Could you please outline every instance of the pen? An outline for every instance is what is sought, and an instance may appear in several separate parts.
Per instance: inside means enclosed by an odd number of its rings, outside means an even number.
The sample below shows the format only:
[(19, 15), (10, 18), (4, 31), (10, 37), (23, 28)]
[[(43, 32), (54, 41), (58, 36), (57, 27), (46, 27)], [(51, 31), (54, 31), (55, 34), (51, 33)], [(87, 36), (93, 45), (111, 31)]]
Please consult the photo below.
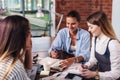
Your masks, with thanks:
[(82, 72), (86, 71), (87, 67), (84, 66), (86, 65), (82, 65), (82, 69), (83, 67)]

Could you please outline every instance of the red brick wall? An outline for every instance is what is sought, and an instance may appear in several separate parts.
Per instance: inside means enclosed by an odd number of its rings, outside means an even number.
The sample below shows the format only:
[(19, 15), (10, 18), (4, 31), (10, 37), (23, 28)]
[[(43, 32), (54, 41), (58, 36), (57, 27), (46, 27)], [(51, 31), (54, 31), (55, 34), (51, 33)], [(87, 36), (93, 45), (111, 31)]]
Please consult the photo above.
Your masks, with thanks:
[[(60, 29), (65, 27), (66, 23), (66, 18), (65, 18), (67, 13), (72, 10), (77, 10), (80, 14), (81, 16), (80, 27), (87, 30), (88, 28), (86, 24), (86, 17), (90, 14), (96, 11), (102, 10), (103, 11), (108, 15), (109, 20), (111, 20), (112, 6), (112, 0), (55, 0), (56, 2), (56, 12), (63, 14), (64, 14), (64, 17), (60, 26)], [(56, 15), (56, 24), (58, 24), (59, 19)]]

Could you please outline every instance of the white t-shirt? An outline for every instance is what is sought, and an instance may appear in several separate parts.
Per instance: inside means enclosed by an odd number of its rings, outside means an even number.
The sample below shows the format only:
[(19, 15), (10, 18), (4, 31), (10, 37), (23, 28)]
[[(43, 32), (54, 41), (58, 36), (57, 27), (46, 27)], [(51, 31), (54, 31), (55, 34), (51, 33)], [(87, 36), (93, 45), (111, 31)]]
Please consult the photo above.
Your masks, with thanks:
[(73, 52), (74, 56), (76, 52), (76, 44), (75, 46), (71, 45), (70, 48)]

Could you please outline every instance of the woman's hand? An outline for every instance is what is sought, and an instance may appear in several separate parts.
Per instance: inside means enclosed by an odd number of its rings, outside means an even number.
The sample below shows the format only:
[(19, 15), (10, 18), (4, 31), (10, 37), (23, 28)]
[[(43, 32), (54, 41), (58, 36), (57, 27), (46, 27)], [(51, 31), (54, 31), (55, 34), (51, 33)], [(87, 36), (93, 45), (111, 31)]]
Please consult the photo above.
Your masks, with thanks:
[(57, 59), (58, 56), (56, 51), (51, 51), (50, 54), (51, 57)]
[(85, 77), (86, 78), (93, 78), (98, 74), (94, 71), (90, 71), (89, 69), (85, 69), (81, 72), (81, 76)]
[(66, 68), (73, 64), (74, 62), (75, 64), (75, 57), (71, 57), (73, 58), (69, 58), (64, 60), (60, 63), (61, 65), (61, 67)]
[(84, 70), (88, 69), (88, 66), (86, 65), (80, 64), (79, 68), (80, 72), (80, 75)]

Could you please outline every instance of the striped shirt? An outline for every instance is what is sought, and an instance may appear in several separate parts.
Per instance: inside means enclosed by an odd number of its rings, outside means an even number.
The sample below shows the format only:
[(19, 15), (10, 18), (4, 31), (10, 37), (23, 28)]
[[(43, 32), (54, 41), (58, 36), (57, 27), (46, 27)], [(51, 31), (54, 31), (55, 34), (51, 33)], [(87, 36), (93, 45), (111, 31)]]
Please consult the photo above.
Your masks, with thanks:
[(26, 80), (30, 80), (26, 73), (26, 72), (23, 65), (19, 59), (15, 64), (14, 67), (10, 73), (9, 75), (6, 75), (8, 76), (4, 78), (6, 79), (3, 79), (3, 78), (5, 74), (7, 70), (8, 72), (8, 68), (9, 69), (11, 64), (13, 60), (13, 58), (12, 57), (8, 57), (4, 59), (5, 60), (0, 61), (0, 80)]

